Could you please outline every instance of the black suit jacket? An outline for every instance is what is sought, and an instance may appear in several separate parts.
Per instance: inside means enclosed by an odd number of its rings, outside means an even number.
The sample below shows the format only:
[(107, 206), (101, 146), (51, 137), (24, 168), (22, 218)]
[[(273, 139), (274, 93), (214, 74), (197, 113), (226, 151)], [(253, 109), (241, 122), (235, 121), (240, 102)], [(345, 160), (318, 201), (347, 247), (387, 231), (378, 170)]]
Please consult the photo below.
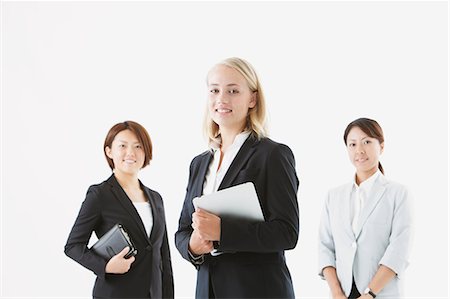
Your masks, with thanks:
[[(293, 153), (288, 147), (266, 138), (259, 140), (250, 135), (241, 148), (224, 177), (219, 190), (246, 182), (254, 182), (265, 219), (266, 221), (257, 223), (225, 218), (221, 218), (221, 237), (217, 250), (237, 253), (227, 253), (217, 256), (205, 255), (203, 263), (199, 265), (192, 263), (198, 268), (196, 298), (208, 298), (211, 289), (217, 298), (294, 298), (294, 292), (290, 274), (285, 262), (284, 250), (296, 247), (299, 231), (299, 216), (297, 198), (298, 184)], [(179, 222), (179, 228), (175, 235), (176, 246), (185, 259), (192, 262), (188, 252), (188, 244), (193, 230), (191, 226), (194, 209), (192, 199), (202, 194), (206, 173), (213, 154), (208, 151), (194, 158), (191, 164), (187, 192)]]
[[(91, 186), (88, 190), (85, 200), (82, 205), (78, 216), (68, 238), (65, 248), (65, 254), (92, 271), (97, 275), (93, 292), (93, 297), (106, 298), (173, 298), (174, 293), (172, 269), (166, 228), (164, 208), (161, 196), (156, 192), (146, 187), (141, 182), (141, 186), (149, 200), (153, 216), (153, 227), (149, 238), (146, 232), (140, 216), (132, 203), (113, 175), (109, 179), (100, 184)], [(86, 247), (93, 231), (99, 238), (117, 223), (123, 224), (137, 249), (137, 253), (129, 271), (124, 274), (108, 274), (104, 272), (107, 261)]]

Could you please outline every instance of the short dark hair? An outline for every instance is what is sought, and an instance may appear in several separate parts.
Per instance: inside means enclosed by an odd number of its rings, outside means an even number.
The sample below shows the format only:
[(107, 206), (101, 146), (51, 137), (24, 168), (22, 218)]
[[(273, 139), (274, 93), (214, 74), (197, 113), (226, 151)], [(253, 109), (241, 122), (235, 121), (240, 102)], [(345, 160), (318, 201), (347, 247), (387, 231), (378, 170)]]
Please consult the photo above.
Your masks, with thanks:
[(114, 170), (114, 163), (112, 159), (107, 156), (105, 149), (107, 147), (111, 148), (113, 141), (118, 133), (125, 130), (129, 130), (135, 134), (139, 142), (142, 144), (145, 156), (144, 162), (142, 168), (148, 165), (152, 157), (152, 143), (149, 135), (147, 131), (143, 126), (136, 122), (132, 121), (127, 121), (115, 124), (109, 131), (105, 139), (103, 148), (106, 159), (111, 169)]
[[(347, 138), (350, 131), (353, 127), (357, 127), (359, 128), (366, 134), (370, 137), (378, 140), (381, 145), (384, 141), (384, 136), (383, 131), (381, 127), (378, 123), (378, 122), (372, 119), (366, 118), (360, 118), (353, 121), (349, 124), (345, 130), (344, 135), (344, 142), (347, 146)], [(379, 163), (378, 167), (383, 174), (384, 174), (384, 170), (380, 162)]]

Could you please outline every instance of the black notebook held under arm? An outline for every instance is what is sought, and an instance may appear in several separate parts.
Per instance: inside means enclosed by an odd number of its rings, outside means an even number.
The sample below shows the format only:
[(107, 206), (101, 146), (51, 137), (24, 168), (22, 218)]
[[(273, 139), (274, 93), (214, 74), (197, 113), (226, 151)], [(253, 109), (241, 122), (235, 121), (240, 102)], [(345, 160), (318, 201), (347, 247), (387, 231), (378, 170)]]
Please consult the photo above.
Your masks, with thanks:
[(130, 248), (129, 252), (125, 256), (126, 259), (136, 255), (137, 251), (127, 233), (121, 224), (116, 224), (95, 243), (91, 248), (95, 253), (103, 257), (108, 260), (122, 251), (126, 247)]

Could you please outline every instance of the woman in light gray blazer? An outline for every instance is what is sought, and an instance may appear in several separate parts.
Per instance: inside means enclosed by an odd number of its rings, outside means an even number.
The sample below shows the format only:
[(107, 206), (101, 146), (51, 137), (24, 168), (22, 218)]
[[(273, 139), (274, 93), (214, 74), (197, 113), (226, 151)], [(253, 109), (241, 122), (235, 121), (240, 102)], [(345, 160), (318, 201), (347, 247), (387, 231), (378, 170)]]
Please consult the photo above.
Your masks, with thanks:
[(383, 151), (384, 145), (384, 136), (381, 128), (376, 121), (365, 118), (360, 118), (350, 123), (345, 130), (344, 139), (350, 160), (356, 169), (356, 173), (352, 182), (336, 188), (329, 191), (325, 203), (319, 231), (319, 275), (327, 281), (333, 298), (402, 298), (402, 280), (408, 261), (412, 231), (411, 200), (409, 192), (404, 186), (386, 179), (379, 158)]

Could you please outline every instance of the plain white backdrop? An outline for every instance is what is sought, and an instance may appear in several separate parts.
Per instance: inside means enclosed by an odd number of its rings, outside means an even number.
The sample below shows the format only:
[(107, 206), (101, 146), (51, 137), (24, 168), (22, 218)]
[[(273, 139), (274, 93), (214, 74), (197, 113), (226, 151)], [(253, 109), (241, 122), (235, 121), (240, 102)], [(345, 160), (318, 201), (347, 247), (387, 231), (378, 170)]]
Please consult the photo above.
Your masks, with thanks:
[(196, 274), (194, 267), (181, 258), (174, 245), (174, 236), (185, 193), (189, 163), (193, 157), (207, 148), (201, 130), (206, 94), (205, 83), (206, 73), (214, 63), (231, 56), (239, 56), (251, 62), (259, 73), (268, 101), (270, 137), (291, 147), (296, 158), (299, 179), (300, 235), (297, 247), (286, 255), (298, 298), (324, 298), (328, 296), (328, 285), (317, 276), (317, 232), (323, 201), (327, 190), (350, 180), (354, 173), (341, 138), (348, 122), (360, 117), (377, 119), (385, 131), (385, 152), (381, 159), (388, 178), (409, 186), (414, 195), (416, 231), (410, 265), (406, 277), (406, 293), (409, 298), (448, 298), (448, 6), (447, 2), (219, 2), (3, 2), (1, 6), (2, 76), (1, 105), (1, 211), (0, 298), (90, 298), (95, 275), (65, 256), (62, 250), (89, 185), (103, 181), (111, 174), (101, 149), (104, 138), (111, 125), (126, 120), (134, 120), (147, 127), (154, 144), (154, 160), (140, 173), (143, 183), (162, 194), (165, 203), (177, 298), (190, 298), (194, 296)]

